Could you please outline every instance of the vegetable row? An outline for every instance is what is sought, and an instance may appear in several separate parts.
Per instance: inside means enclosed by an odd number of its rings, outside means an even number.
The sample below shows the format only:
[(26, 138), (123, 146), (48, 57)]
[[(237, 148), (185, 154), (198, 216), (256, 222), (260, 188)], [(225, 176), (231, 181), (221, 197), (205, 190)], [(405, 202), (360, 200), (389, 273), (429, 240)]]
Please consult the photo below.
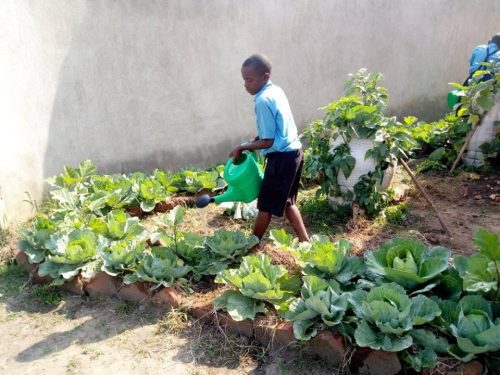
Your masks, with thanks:
[(41, 216), (34, 219), (31, 227), (20, 232), (22, 239), (17, 246), (27, 254), (29, 262), (39, 264), (38, 275), (51, 277), (53, 285), (60, 285), (81, 273), (84, 278), (90, 279), (102, 270), (113, 276), (122, 276), (125, 284), (141, 281), (153, 283), (154, 287), (170, 286), (175, 282), (185, 282), (189, 279), (197, 280), (206, 275), (214, 275), (234, 263), (238, 263), (251, 247), (258, 243), (258, 239), (253, 235), (247, 236), (239, 231), (218, 230), (211, 236), (202, 236), (196, 233), (179, 231), (178, 227), (182, 222), (185, 210), (179, 205), (167, 214), (158, 215), (153, 222), (153, 230), (150, 232), (142, 225), (137, 217), (131, 217), (122, 209), (113, 210), (101, 217), (92, 214), (66, 215), (62, 221)]
[(438, 356), (452, 356), (466, 362), (478, 356), (485, 357), (491, 366), (497, 366), (500, 341), (500, 236), (481, 229), (476, 231), (474, 241), (479, 252), (471, 256), (451, 256), (450, 251), (442, 247), (429, 248), (414, 238), (395, 238), (382, 245), (375, 251), (366, 251), (363, 258), (349, 255), (352, 245), (346, 240), (331, 242), (327, 236), (313, 236), (312, 243), (300, 243), (282, 230), (273, 230), (270, 235), (276, 245), (292, 255), (300, 271), (291, 275), (283, 265), (273, 264), (267, 255), (245, 255), (258, 241), (256, 237), (219, 229), (211, 237), (178, 230), (186, 211), (180, 206), (167, 213), (156, 217), (153, 231), (147, 231), (136, 217), (130, 217), (125, 210), (114, 210), (103, 216), (88, 215), (57, 222), (45, 217), (34, 218), (31, 228), (23, 231), (20, 246), (32, 263), (38, 263), (40, 276), (50, 276), (55, 284), (61, 284), (79, 274), (89, 279), (101, 271), (123, 278), (125, 284), (141, 281), (152, 283), (153, 288), (178, 284), (189, 290), (192, 283), (207, 275), (216, 275), (215, 282), (232, 286), (214, 301), (214, 307), (227, 311), (234, 320), (253, 319), (258, 315), (273, 311), (283, 319), (293, 322), (294, 335), (299, 340), (309, 340), (326, 327), (333, 327), (354, 345), (396, 352), (417, 371), (435, 366)]
[(308, 340), (327, 327), (333, 327), (349, 341), (357, 346), (396, 352), (415, 370), (435, 367), (438, 356), (451, 356), (466, 362), (478, 356), (484, 357), (495, 372), (500, 364), (500, 236), (479, 228), (475, 233), (474, 244), (480, 251), (472, 256), (451, 256), (450, 251), (442, 247), (427, 248), (421, 241), (410, 238), (395, 238), (382, 245), (375, 251), (366, 251), (364, 257), (348, 256), (352, 245), (344, 239), (335, 243), (324, 237), (314, 237), (311, 244), (298, 242), (281, 230), (274, 230), (272, 236), (276, 244), (292, 254), (301, 271), (300, 275), (289, 274), (282, 265), (273, 265), (266, 255), (244, 257), (239, 268), (224, 270), (217, 275), (216, 282), (228, 284), (233, 287), (214, 301), (215, 307), (226, 311), (236, 320), (251, 319), (271, 308), (284, 319), (293, 322), (294, 335), (299, 340)]
[(115, 209), (139, 206), (144, 213), (152, 212), (157, 204), (163, 202), (174, 193), (196, 193), (202, 189), (214, 190), (225, 188), (225, 183), (222, 177), (223, 165), (210, 170), (185, 169), (174, 173), (162, 170), (156, 170), (150, 174), (139, 172), (128, 174), (118, 174), (108, 175), (98, 174), (95, 167), (91, 161), (84, 161), (76, 168), (65, 166), (63, 173), (48, 180), (49, 184), (54, 188), (50, 192), (53, 204), (49, 211), (65, 214), (72, 211), (85, 211), (101, 216)]

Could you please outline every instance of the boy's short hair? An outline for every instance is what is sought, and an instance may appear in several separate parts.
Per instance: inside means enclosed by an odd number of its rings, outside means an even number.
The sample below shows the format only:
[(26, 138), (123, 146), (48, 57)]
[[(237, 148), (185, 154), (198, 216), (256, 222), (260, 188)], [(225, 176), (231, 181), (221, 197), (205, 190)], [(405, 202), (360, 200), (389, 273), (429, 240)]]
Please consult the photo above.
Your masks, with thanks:
[(500, 49), (500, 33), (495, 34), (491, 39), (490, 42), (495, 43)]
[(262, 54), (254, 54), (249, 57), (243, 62), (242, 67), (247, 68), (249, 67), (253, 69), (258, 73), (263, 76), (265, 73), (271, 73), (271, 62), (268, 57)]

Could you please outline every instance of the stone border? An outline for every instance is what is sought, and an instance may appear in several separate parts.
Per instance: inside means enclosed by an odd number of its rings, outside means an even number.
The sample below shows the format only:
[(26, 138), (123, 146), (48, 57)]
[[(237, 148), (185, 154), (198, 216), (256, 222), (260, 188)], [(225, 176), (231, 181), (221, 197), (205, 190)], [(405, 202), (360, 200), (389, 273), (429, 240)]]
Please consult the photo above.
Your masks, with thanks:
[[(149, 293), (146, 283), (138, 282), (127, 285), (123, 284), (113, 277), (102, 271), (89, 281), (84, 281), (80, 275), (62, 285), (61, 289), (77, 295), (103, 296), (117, 297), (124, 300), (136, 303), (151, 303), (169, 308), (180, 309), (205, 323), (215, 325), (222, 328), (226, 331), (256, 339), (257, 341), (274, 349), (284, 348), (296, 342), (293, 332), (293, 324), (287, 321), (259, 318), (252, 320), (235, 321), (227, 313), (216, 311), (211, 302), (188, 303), (185, 297), (175, 287), (161, 288)], [(317, 336), (304, 343), (308, 352), (321, 358), (332, 366), (337, 367), (341, 366), (348, 360), (351, 373), (361, 375), (396, 375), (401, 373), (403, 369), (397, 353), (365, 348), (358, 348), (353, 351), (346, 349), (344, 337), (331, 329), (318, 332)], [(39, 277), (38, 272), (38, 265), (29, 263), (27, 256), (23, 251), (16, 249), (15, 254), (15, 260), (31, 274), (36, 284), (45, 284), (51, 281), (49, 277)], [(477, 361), (473, 361), (439, 374), (454, 375), (482, 375), (483, 365)], [(424, 374), (431, 375), (433, 371), (425, 370)]]

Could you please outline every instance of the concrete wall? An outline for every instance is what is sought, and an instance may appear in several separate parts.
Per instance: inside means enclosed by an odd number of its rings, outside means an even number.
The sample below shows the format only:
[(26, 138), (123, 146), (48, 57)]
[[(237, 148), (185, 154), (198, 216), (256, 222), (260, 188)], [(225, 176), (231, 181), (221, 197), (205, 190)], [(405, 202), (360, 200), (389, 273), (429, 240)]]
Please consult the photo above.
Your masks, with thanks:
[(321, 115), (317, 108), (340, 97), (346, 74), (362, 67), (383, 72), (390, 97), (390, 110), (397, 114), (413, 114), (430, 120), (445, 111), (445, 95), (450, 81), (462, 81), (466, 75), (468, 54), (476, 44), (486, 42), (492, 34), (499, 31), (500, 0), (217, 0), (123, 1), (3, 0), (0, 5), (0, 218), (21, 219), (30, 214), (30, 206), (22, 202), (25, 190), (39, 201), (43, 191), (43, 179), (60, 172), (64, 164), (75, 165), (83, 159), (92, 159), (102, 172), (126, 172), (139, 169), (176, 168), (189, 165), (206, 166), (223, 160), (233, 146), (253, 135), (255, 131), (251, 97), (244, 90), (239, 70), (242, 60), (258, 50), (270, 56), (274, 64), (273, 81), (286, 91), (299, 128)]

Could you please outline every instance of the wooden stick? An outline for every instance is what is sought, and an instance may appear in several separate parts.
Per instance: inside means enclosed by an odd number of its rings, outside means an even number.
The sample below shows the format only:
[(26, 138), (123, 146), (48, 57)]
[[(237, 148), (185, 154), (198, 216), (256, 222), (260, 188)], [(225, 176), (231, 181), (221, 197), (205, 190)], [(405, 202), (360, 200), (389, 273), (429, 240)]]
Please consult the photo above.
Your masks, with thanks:
[(452, 174), (454, 170), (458, 164), (470, 141), (477, 129), (480, 124), (480, 121), (475, 127), (470, 130), (460, 151), (450, 170), (449, 174)]
[(451, 233), (441, 216), (437, 210), (437, 209), (431, 200), (430, 196), (428, 194), (420, 184), (413, 173), (409, 167), (405, 162), (405, 161), (400, 158), (398, 158), (398, 159), (405, 169), (406, 171), (410, 176), (417, 188), (422, 194), (427, 202), (429, 204), (436, 215), (441, 225), (449, 237), (452, 238)]

